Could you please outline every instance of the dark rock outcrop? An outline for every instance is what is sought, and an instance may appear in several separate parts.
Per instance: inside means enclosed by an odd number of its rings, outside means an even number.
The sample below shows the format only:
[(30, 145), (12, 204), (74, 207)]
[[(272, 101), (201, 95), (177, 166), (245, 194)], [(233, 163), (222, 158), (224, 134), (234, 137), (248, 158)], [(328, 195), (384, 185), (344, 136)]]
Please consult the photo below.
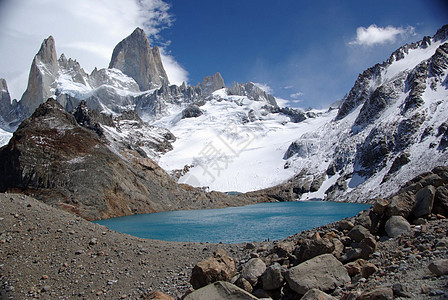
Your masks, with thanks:
[(203, 113), (200, 108), (196, 105), (190, 105), (182, 111), (182, 119), (189, 118), (195, 118), (201, 116)]

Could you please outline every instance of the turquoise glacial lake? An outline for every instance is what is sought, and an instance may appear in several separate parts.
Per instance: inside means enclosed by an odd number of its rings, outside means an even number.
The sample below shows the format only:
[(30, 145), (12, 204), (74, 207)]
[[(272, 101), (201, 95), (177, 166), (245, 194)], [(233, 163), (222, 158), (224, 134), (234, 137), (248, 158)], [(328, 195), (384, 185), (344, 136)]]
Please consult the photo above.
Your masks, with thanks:
[(124, 233), (143, 238), (183, 242), (237, 243), (257, 241), (284, 239), (301, 231), (310, 229), (340, 220), (346, 217), (354, 216), (371, 206), (363, 204), (327, 202), (328, 201), (298, 201), (296, 202), (264, 203), (239, 207), (216, 209), (177, 211), (155, 213), (114, 218), (95, 222), (118, 232)]

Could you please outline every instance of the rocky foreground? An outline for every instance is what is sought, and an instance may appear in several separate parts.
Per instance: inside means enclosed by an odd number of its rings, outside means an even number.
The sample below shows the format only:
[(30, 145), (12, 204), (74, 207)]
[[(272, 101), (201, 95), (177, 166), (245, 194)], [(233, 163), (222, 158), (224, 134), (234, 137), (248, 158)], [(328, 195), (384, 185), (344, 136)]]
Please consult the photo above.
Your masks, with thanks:
[(283, 241), (229, 245), (201, 243), (177, 243), (142, 239), (118, 233), (23, 195), (0, 193), (0, 274), (2, 299), (23, 299), (32, 298), (55, 299), (77, 298), (124, 299), (130, 298), (161, 299), (181, 298), (185, 295), (185, 299), (214, 299), (218, 298), (247, 299), (267, 298), (282, 299), (448, 299), (448, 168), (440, 167), (411, 181), (392, 197), (387, 199), (377, 199), (371, 209), (361, 212), (358, 216), (297, 234)]

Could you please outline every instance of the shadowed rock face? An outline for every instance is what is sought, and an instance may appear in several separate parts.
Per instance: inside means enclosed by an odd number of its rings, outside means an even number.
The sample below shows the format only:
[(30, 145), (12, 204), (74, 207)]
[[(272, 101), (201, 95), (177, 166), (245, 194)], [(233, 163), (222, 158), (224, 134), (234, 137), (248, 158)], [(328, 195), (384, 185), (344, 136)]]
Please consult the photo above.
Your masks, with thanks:
[(120, 70), (125, 74), (135, 79), (141, 91), (149, 90), (164, 85), (169, 85), (169, 81), (166, 73), (163, 67), (158, 47), (151, 48), (147, 37), (143, 30), (137, 27), (131, 35), (121, 41), (114, 49), (111, 61), (110, 60), (109, 68), (115, 68)]
[(178, 184), (162, 169), (150, 159), (141, 157), (135, 150), (122, 148), (120, 153), (112, 152), (106, 140), (96, 131), (88, 129), (80, 125), (72, 114), (67, 113), (56, 100), (50, 99), (38, 107), (31, 117), (23, 121), (7, 145), (0, 149), (0, 191), (18, 191), (29, 194), (46, 203), (75, 213), (89, 220), (94, 220), (133, 214), (182, 209), (212, 208), (242, 205), (255, 202), (247, 197), (232, 197), (216, 192), (206, 193), (200, 189)]

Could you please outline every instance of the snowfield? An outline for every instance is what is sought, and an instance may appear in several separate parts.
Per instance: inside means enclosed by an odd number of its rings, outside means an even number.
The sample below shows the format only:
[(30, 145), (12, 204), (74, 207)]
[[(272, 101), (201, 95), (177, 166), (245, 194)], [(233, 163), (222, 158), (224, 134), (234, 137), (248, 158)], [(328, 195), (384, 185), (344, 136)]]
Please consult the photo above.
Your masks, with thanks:
[(0, 128), (0, 147), (2, 147), (8, 143), (11, 138), (13, 134), (4, 130)]
[[(211, 190), (227, 192), (231, 191), (244, 192), (266, 188), (283, 182), (295, 175), (296, 170), (289, 168), (285, 169), (286, 160), (284, 156), (290, 144), (302, 135), (314, 132), (334, 118), (336, 111), (326, 112), (319, 112), (320, 116), (314, 119), (310, 118), (301, 123), (293, 123), (288, 116), (276, 113), (269, 113), (261, 107), (266, 103), (254, 101), (242, 96), (227, 96), (224, 89), (213, 92), (214, 99), (199, 108), (204, 112), (200, 117), (182, 119), (181, 109), (174, 110), (168, 115), (152, 124), (167, 128), (178, 138), (173, 144), (173, 150), (162, 156), (158, 162), (161, 167), (170, 172), (182, 169), (187, 166), (188, 172), (181, 177), (178, 182), (200, 187), (207, 187)], [(249, 114), (255, 114), (257, 120), (251, 122), (247, 120)]]

